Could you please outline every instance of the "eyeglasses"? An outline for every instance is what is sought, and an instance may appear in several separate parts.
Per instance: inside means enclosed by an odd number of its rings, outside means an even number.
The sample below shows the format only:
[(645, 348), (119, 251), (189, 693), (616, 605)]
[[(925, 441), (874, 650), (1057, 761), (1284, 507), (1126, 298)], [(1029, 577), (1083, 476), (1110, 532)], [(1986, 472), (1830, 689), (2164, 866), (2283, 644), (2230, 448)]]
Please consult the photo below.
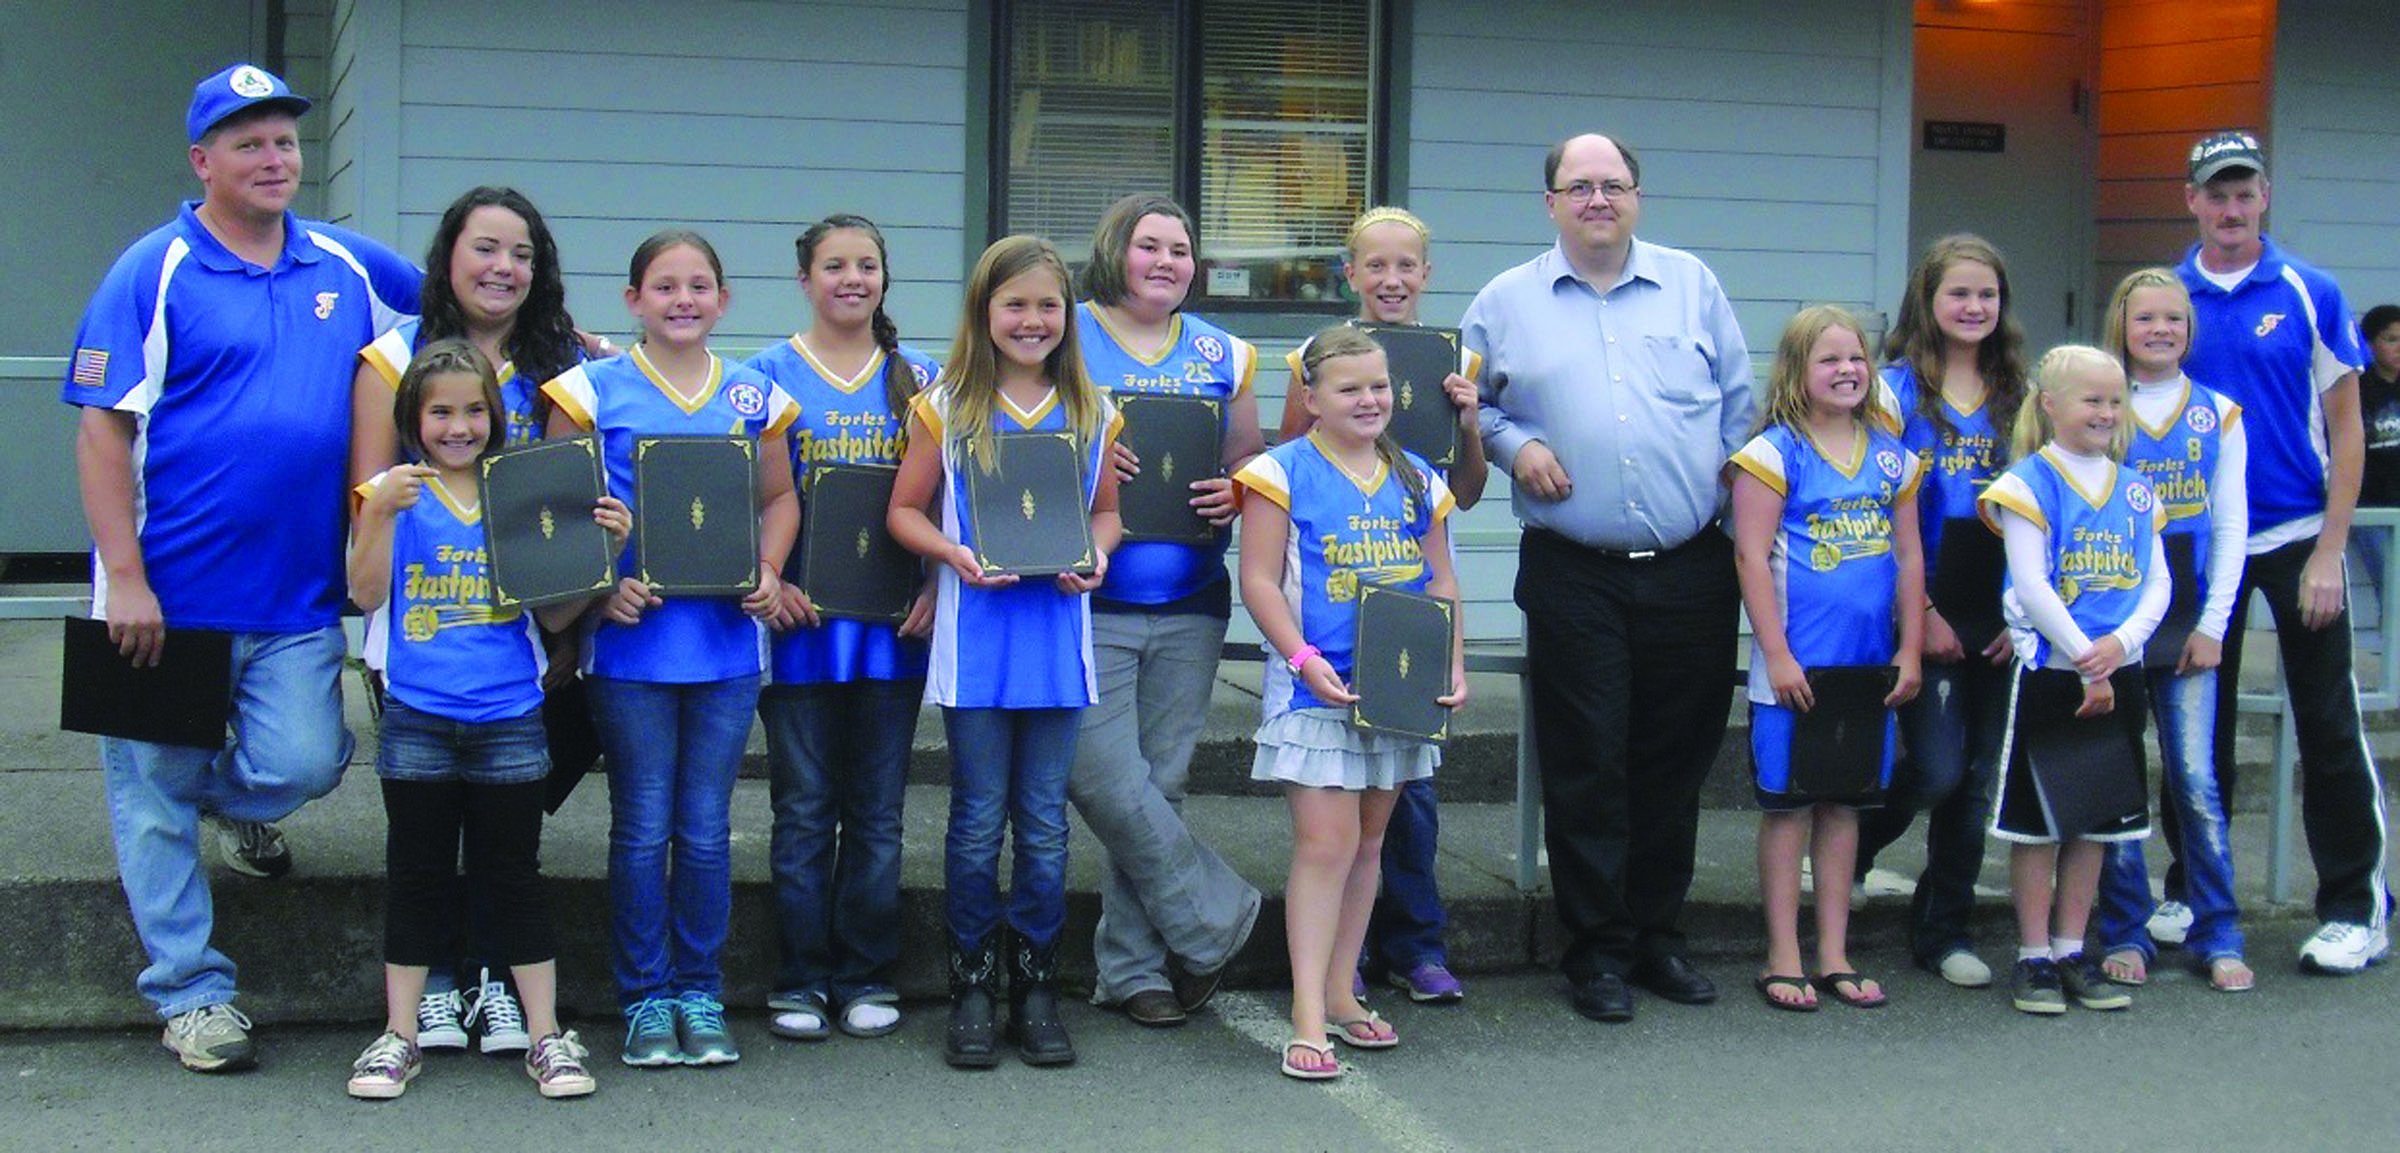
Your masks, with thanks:
[(1565, 196), (1571, 205), (1580, 206), (1589, 204), (1597, 195), (1612, 203), (1621, 203), (1640, 190), (1638, 186), (1613, 180), (1595, 185), (1592, 181), (1579, 180), (1562, 187), (1548, 189), (1550, 193)]

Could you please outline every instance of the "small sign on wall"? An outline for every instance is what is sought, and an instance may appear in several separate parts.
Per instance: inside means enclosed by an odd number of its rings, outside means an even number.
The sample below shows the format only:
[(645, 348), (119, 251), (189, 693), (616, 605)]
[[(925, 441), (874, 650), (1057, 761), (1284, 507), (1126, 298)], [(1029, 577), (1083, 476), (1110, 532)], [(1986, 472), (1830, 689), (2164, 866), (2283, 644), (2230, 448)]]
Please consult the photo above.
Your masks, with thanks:
[(1944, 121), (1927, 120), (1923, 125), (1923, 149), (1929, 151), (1952, 151), (1994, 153), (2005, 153), (2005, 125), (2000, 123)]

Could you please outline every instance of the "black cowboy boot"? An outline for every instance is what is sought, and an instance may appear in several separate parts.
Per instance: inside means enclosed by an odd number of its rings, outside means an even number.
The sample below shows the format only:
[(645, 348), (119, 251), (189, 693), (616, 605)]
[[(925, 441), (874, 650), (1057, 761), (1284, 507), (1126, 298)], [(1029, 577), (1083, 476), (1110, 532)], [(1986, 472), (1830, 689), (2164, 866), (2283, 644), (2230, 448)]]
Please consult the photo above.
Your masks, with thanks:
[(947, 1064), (963, 1068), (989, 1068), (997, 1065), (996, 1026), (999, 958), (996, 932), (986, 936), (970, 951), (960, 949), (953, 942), (947, 962), (951, 1004), (944, 1054)]
[(1011, 1013), (1008, 1029), (1009, 1040), (1018, 1047), (1022, 1059), (1029, 1065), (1042, 1066), (1072, 1064), (1077, 1056), (1059, 1012), (1057, 993), (1056, 940), (1039, 946), (1011, 931), (1009, 1000)]

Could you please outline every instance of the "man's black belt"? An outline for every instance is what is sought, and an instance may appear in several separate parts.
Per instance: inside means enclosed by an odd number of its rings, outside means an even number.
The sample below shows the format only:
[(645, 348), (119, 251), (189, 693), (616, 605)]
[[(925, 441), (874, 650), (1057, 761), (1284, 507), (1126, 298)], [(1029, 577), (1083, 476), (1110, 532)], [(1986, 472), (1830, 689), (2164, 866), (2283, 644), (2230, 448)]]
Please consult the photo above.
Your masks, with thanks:
[(1524, 531), (1529, 536), (1538, 536), (1554, 544), (1612, 562), (1643, 563), (1663, 559), (1707, 538), (1710, 533), (1722, 534), (1717, 522), (1712, 522), (1692, 537), (1680, 543), (1633, 550), (1624, 550), (1583, 544), (1549, 529), (1527, 526)]

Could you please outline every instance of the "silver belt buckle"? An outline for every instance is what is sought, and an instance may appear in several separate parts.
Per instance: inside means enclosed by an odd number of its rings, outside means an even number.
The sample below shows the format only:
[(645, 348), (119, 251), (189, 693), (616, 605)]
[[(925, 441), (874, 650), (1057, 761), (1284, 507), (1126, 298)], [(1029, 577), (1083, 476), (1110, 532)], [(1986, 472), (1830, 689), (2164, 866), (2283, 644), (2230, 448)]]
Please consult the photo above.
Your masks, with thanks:
[(1630, 551), (1623, 554), (1627, 560), (1646, 560), (1655, 558), (1660, 550), (1654, 549), (1646, 549), (1635, 551)]

